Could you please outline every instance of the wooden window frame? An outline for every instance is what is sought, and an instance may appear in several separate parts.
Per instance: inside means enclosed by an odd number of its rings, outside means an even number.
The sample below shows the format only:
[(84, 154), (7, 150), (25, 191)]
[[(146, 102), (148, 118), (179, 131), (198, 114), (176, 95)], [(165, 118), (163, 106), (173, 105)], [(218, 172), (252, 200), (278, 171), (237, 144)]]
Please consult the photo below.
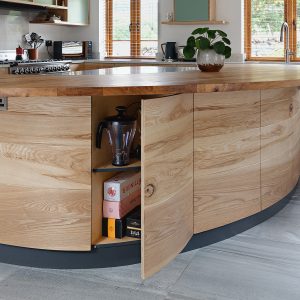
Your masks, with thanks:
[(130, 56), (113, 56), (113, 41), (114, 43), (113, 36), (113, 0), (106, 0), (106, 58), (126, 58), (153, 59), (156, 57), (144, 56), (141, 55), (141, 14), (141, 0), (130, 0), (130, 23), (129, 27), (130, 33)]
[[(291, 58), (291, 61), (300, 61), (300, 56), (297, 58), (297, 29), (296, 25), (297, 15), (297, 0), (285, 0), (284, 6), (285, 14), (284, 18), (288, 22), (290, 29), (290, 43), (289, 47), (294, 54)], [(252, 47), (251, 38), (252, 29), (251, 18), (251, 0), (245, 0), (244, 19), (244, 28), (245, 46), (244, 50), (246, 55), (246, 61), (285, 61), (284, 57), (280, 58), (274, 57), (251, 57), (251, 45)]]

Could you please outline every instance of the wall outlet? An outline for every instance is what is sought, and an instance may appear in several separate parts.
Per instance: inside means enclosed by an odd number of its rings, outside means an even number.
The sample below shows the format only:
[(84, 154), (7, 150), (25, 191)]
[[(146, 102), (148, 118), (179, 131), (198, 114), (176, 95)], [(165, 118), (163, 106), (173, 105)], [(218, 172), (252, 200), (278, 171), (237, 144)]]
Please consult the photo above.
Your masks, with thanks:
[(52, 40), (46, 40), (45, 43), (46, 47), (51, 47), (52, 45)]
[(8, 108), (8, 98), (6, 97), (0, 97), (0, 111), (7, 110)]

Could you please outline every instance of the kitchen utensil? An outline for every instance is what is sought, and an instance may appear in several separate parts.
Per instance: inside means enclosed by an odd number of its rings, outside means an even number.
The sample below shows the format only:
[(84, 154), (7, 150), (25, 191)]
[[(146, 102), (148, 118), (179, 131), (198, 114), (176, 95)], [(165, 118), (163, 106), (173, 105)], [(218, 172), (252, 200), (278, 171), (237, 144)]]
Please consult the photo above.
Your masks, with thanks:
[(102, 137), (104, 128), (108, 134), (109, 142), (112, 148), (112, 164), (116, 166), (125, 166), (129, 164), (130, 158), (130, 151), (133, 140), (135, 135), (137, 124), (136, 118), (126, 115), (127, 108), (123, 106), (116, 107), (118, 115), (105, 118), (102, 122), (99, 123), (97, 132), (96, 143), (96, 148), (101, 148)]
[[(171, 60), (175, 61), (178, 60), (178, 54), (176, 44), (176, 42), (167, 42), (162, 44), (161, 43), (161, 48), (163, 53), (166, 60)], [(164, 47), (165, 45), (165, 49)]]

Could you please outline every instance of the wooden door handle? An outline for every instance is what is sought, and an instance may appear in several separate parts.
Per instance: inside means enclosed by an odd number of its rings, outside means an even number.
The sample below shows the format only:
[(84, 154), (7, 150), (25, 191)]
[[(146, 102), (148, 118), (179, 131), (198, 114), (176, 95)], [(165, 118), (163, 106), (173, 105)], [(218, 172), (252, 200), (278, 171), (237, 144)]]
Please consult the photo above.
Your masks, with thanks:
[(145, 196), (146, 198), (150, 198), (155, 192), (155, 186), (152, 184), (150, 184), (146, 186), (145, 191)]
[(290, 104), (289, 108), (289, 112), (292, 113), (294, 108), (293, 104)]

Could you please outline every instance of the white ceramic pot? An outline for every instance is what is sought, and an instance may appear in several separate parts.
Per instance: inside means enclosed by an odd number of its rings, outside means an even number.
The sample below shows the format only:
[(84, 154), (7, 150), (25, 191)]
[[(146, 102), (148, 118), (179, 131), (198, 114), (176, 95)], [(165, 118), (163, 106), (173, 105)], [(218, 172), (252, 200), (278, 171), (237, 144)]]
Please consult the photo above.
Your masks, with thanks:
[(223, 55), (218, 54), (212, 49), (208, 49), (210, 50), (198, 50), (197, 57), (197, 63), (200, 70), (204, 72), (219, 72), (222, 68), (224, 65), (225, 60), (225, 56)]

